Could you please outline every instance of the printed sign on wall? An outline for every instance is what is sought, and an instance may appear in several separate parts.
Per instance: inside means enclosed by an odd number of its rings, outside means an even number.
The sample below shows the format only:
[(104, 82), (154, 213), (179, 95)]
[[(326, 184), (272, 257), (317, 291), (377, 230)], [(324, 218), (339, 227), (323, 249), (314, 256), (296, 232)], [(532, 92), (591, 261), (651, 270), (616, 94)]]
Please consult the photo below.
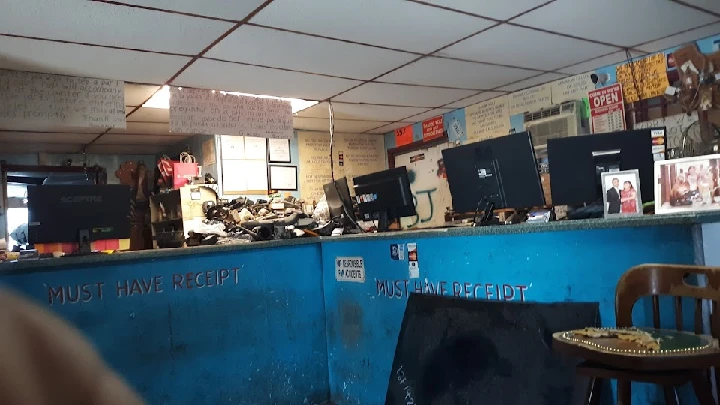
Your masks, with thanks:
[(629, 63), (617, 66), (616, 69), (617, 82), (622, 85), (623, 93), (625, 101), (630, 103), (663, 95), (669, 85), (669, 81), (667, 75), (667, 64), (665, 53), (660, 53)]
[(438, 116), (422, 122), (423, 137), (423, 141), (427, 141), (435, 139), (442, 137), (444, 132), (443, 127), (443, 116)]
[(552, 106), (552, 99), (551, 84), (544, 84), (510, 94), (509, 97), (509, 114), (512, 115), (535, 111)]
[(395, 136), (396, 146), (398, 147), (410, 144), (413, 142), (413, 129), (411, 124), (407, 126), (402, 128), (395, 129)]
[(508, 134), (510, 127), (507, 96), (502, 96), (493, 99), (469, 106), (465, 108), (465, 113), (467, 132), (467, 137), (469, 142), (474, 142), (482, 140), (489, 139)]
[(344, 282), (352, 282), (365, 283), (365, 274), (364, 261), (362, 257), (336, 257), (335, 264), (336, 280)]
[(595, 89), (595, 85), (591, 79), (591, 73), (588, 72), (552, 82), (551, 86), (552, 104), (559, 104), (568, 101), (579, 100), (587, 97), (588, 92)]
[(622, 90), (622, 86), (618, 83), (588, 92), (590, 106), (592, 129), (592, 133), (604, 133), (624, 130), (626, 128), (625, 121), (625, 114)]

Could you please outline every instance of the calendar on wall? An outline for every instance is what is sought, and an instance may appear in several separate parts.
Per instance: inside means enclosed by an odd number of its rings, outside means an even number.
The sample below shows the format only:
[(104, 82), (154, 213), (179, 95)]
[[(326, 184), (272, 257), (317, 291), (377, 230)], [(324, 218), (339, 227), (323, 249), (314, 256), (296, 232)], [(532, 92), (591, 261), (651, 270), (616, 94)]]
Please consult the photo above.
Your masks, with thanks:
[(603, 133), (621, 131), (626, 129), (624, 102), (622, 92), (622, 88), (620, 84), (615, 84), (588, 92), (592, 129), (592, 133)]

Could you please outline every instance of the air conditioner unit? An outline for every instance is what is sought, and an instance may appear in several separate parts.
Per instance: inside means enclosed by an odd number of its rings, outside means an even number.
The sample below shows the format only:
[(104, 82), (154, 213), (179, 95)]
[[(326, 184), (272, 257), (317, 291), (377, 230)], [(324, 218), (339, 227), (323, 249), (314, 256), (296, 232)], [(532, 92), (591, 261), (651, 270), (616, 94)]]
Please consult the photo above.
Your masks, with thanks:
[(531, 133), (533, 144), (536, 148), (546, 148), (548, 139), (551, 139), (588, 134), (590, 132), (588, 120), (583, 118), (584, 103), (581, 101), (570, 101), (545, 109), (536, 112), (524, 114), (524, 121), (525, 129)]

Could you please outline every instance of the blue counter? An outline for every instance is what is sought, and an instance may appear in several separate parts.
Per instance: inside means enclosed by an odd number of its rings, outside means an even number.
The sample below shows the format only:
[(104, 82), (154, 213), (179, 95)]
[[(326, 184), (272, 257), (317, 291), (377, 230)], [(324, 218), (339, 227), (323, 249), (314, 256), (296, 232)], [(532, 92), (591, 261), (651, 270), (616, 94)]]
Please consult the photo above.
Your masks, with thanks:
[[(603, 325), (614, 325), (614, 289), (621, 274), (632, 266), (646, 262), (703, 264), (702, 223), (719, 221), (716, 216), (680, 216), (482, 228), (468, 228), (270, 242), (228, 247), (211, 247), (131, 253), (0, 265), (1, 281), (53, 310), (79, 328), (91, 339), (105, 357), (151, 404), (288, 404), (321, 403), (330, 400), (340, 404), (383, 404), (394, 351), (408, 293), (417, 292), (482, 299), (547, 302), (564, 301), (599, 301)], [(365, 270), (365, 282), (336, 281), (336, 258), (363, 258)], [(417, 245), (419, 278), (411, 278), (408, 259), (408, 243)], [(639, 387), (633, 391), (637, 404), (650, 404), (660, 393)], [(391, 255), (391, 244), (404, 247), (404, 260), (395, 260)], [(648, 319), (641, 304), (633, 314), (639, 320)]]

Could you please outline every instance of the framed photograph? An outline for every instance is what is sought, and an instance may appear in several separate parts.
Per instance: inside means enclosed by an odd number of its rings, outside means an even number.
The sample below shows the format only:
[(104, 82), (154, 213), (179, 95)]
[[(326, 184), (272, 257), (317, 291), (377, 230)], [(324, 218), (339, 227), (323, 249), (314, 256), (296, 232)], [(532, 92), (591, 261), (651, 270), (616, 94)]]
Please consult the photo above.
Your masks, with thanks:
[(718, 179), (720, 172), (720, 154), (659, 161), (655, 161), (655, 210), (657, 214), (690, 212), (712, 210), (720, 210), (720, 191)]
[(280, 139), (268, 138), (268, 154), (269, 162), (274, 163), (291, 163), (290, 144), (290, 139)]
[(270, 189), (273, 190), (294, 191), (298, 190), (297, 179), (297, 167), (295, 166), (269, 165), (269, 179)]
[(604, 214), (605, 218), (609, 218), (625, 216), (642, 215), (642, 205), (638, 170), (629, 170), (625, 171), (607, 172), (601, 174), (601, 178), (604, 206)]

